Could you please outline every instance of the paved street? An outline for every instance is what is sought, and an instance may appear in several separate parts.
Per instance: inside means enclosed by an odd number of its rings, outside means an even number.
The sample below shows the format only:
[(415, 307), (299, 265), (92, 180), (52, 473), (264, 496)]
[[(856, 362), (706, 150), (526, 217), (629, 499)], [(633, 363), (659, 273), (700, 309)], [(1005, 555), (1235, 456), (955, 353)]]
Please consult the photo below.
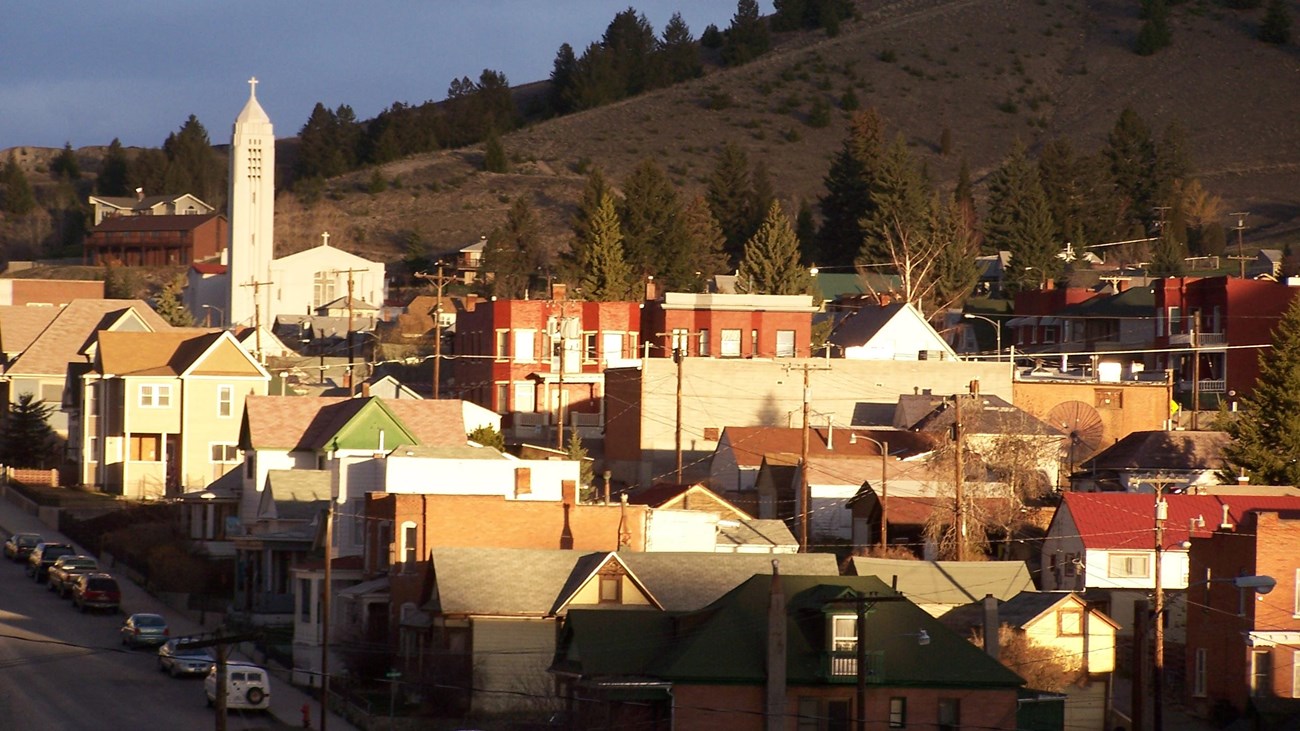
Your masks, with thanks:
[[(117, 629), (126, 614), (83, 614), (25, 575), (22, 565), (0, 559), (0, 727), (9, 731), (50, 731), (92, 728), (102, 731), (150, 729), (215, 729), (215, 713), (207, 706), (201, 678), (173, 679), (159, 672), (154, 650), (127, 650), (120, 645)], [(301, 706), (310, 703), (312, 728), (319, 728), (320, 703), (279, 677), (272, 677), (271, 713), (229, 711), (227, 727), (230, 731), (301, 729)], [(123, 612), (155, 612), (167, 617), (173, 636), (203, 632), (203, 627), (173, 611), (139, 587), (120, 577)], [(13, 532), (36, 532), (55, 540), (68, 540), (0, 496), (0, 541)], [(327, 726), (333, 731), (352, 731), (355, 727), (333, 713)]]

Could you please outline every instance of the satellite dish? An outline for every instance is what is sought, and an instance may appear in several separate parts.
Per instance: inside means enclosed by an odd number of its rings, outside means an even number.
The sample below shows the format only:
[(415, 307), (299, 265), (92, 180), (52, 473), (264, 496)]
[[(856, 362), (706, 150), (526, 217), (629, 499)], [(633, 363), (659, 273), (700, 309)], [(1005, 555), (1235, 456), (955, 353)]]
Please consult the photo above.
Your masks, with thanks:
[(1069, 468), (1072, 473), (1075, 465), (1092, 456), (1099, 450), (1104, 434), (1104, 425), (1095, 408), (1083, 401), (1068, 401), (1057, 404), (1049, 411), (1047, 421), (1068, 437), (1065, 449)]

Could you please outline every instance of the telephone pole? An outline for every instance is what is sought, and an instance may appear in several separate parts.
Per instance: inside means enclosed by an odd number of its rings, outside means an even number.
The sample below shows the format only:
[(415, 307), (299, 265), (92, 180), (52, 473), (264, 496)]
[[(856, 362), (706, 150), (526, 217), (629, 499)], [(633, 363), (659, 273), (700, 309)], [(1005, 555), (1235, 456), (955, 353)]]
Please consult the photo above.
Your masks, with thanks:
[(334, 270), (334, 274), (347, 274), (347, 295), (346, 299), (347, 321), (347, 352), (348, 356), (347, 385), (351, 395), (355, 395), (356, 387), (353, 374), (354, 354), (354, 333), (353, 320), (354, 314), (353, 310), (354, 304), (354, 282), (353, 273), (368, 271), (364, 269), (356, 269), (350, 268), (345, 270)]
[[(1155, 528), (1153, 620), (1154, 624), (1152, 628), (1155, 642), (1152, 683), (1153, 711), (1153, 731), (1163, 731), (1164, 620), (1164, 603), (1162, 579), (1162, 562), (1164, 531), (1164, 524), (1167, 517), (1168, 505), (1163, 496), (1164, 484), (1163, 480), (1157, 480), (1155, 484)], [(1140, 702), (1135, 697), (1134, 702)]]
[(957, 561), (966, 561), (966, 518), (964, 500), (963, 430), (962, 419), (962, 394), (954, 394), (953, 399), (954, 418), (953, 431), (954, 457), (954, 480), (955, 506), (954, 519), (957, 538)]
[(432, 386), (433, 399), (438, 400), (440, 396), (440, 373), (442, 332), (441, 315), (443, 311), (443, 291), (445, 286), (456, 278), (443, 273), (444, 263), (440, 260), (437, 264), (437, 274), (431, 274), (424, 272), (415, 273), (416, 278), (430, 281), (435, 288), (436, 296), (436, 304), (433, 312), (435, 328), (435, 349)]
[(1239, 262), (1239, 277), (1245, 279), (1245, 267), (1246, 259), (1243, 252), (1243, 233), (1245, 226), (1245, 219), (1249, 214), (1249, 212), (1235, 212), (1228, 215), (1235, 216), (1237, 220), (1235, 228), (1238, 234), (1237, 249), (1237, 258)]
[(255, 280), (239, 286), (253, 288), (254, 310), (255, 346), (257, 358), (259, 362), (265, 364), (265, 359), (262, 348), (261, 333), (260, 310), (261, 312), (260, 288), (264, 286), (269, 286), (274, 283), (273, 281), (259, 282)]
[(808, 478), (808, 462), (810, 431), (811, 394), (810, 375), (811, 370), (831, 370), (828, 366), (814, 366), (808, 363), (798, 366), (786, 366), (787, 371), (793, 368), (803, 369), (802, 418), (803, 416), (800, 467), (799, 505), (800, 509), (799, 521), (800, 531), (800, 552), (808, 552), (810, 548), (810, 536), (809, 515), (811, 511), (810, 503), (811, 499)]
[(683, 374), (685, 355), (683, 347), (674, 347), (673, 356), (676, 366), (676, 412), (675, 435), (676, 469), (676, 483), (679, 485), (683, 484), (683, 454), (682, 441), (683, 421), (682, 417), (683, 399)]

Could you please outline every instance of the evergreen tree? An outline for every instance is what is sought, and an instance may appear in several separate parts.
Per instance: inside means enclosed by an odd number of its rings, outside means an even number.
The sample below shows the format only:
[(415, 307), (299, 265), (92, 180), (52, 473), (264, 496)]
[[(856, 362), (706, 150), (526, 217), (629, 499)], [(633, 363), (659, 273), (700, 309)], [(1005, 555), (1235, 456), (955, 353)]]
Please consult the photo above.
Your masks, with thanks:
[(614, 200), (616, 211), (618, 206), (618, 195), (609, 184), (600, 168), (593, 167), (588, 173), (585, 185), (578, 206), (578, 210), (570, 222), (576, 240), (584, 239), (588, 235), (591, 221), (600, 207), (603, 199), (607, 194)]
[(599, 44), (592, 43), (577, 61), (572, 88), (568, 100), (569, 106), (575, 111), (598, 107), (624, 98), (624, 88), (613, 54)]
[(1154, 277), (1178, 277), (1184, 274), (1184, 261), (1187, 254), (1185, 245), (1180, 241), (1173, 226), (1167, 226), (1162, 228), (1153, 248), (1149, 274)]
[(822, 217), (822, 225), (819, 231), (815, 257), (818, 264), (830, 267), (850, 266), (859, 254), (864, 241), (863, 222), (869, 220), (873, 213), (871, 198), (871, 182), (879, 167), (883, 149), (883, 123), (874, 109), (868, 109), (853, 116), (848, 136), (833, 161), (824, 181), (826, 193), (819, 201)]
[(294, 166), (295, 177), (299, 179), (328, 178), (342, 174), (348, 170), (341, 137), (341, 131), (337, 115), (322, 104), (317, 103), (307, 121), (299, 132), (298, 156)]
[(1136, 229), (1146, 232), (1154, 220), (1153, 210), (1157, 204), (1156, 157), (1156, 146), (1149, 128), (1133, 108), (1124, 108), (1108, 137), (1105, 153), (1118, 197), (1120, 212), (1120, 231), (1124, 233)]
[(55, 410), (55, 405), (35, 400), (34, 394), (22, 393), (16, 402), (9, 405), (6, 419), (0, 429), (0, 458), (5, 466), (21, 468), (42, 468), (50, 465), (57, 438), (48, 421), (50, 414)]
[(163, 151), (167, 158), (167, 165), (163, 178), (163, 186), (167, 191), (179, 193), (191, 193), (203, 200), (211, 202), (224, 200), (226, 171), (212, 147), (206, 130), (194, 114), (190, 116), (179, 131), (169, 135), (163, 146)]
[(769, 171), (765, 162), (760, 160), (755, 162), (750, 175), (751, 187), (749, 191), (749, 199), (748, 208), (750, 213), (749, 222), (747, 227), (748, 231), (755, 231), (762, 223), (765, 214), (769, 209), (776, 196)]
[(1092, 157), (1078, 156), (1068, 140), (1061, 138), (1047, 142), (1039, 155), (1038, 168), (1041, 183), (1055, 227), (1054, 235), (1059, 241), (1072, 243), (1076, 247), (1111, 241), (1116, 233), (1116, 213), (1114, 205), (1113, 185), (1104, 161)]
[(726, 243), (726, 251), (733, 262), (739, 260), (746, 241), (753, 233), (753, 214), (750, 207), (753, 203), (753, 187), (748, 157), (743, 148), (729, 141), (721, 151), (708, 182), (706, 197), (713, 215), (723, 231)]
[(0, 182), (3, 186), (3, 210), (10, 215), (20, 217), (31, 213), (36, 207), (36, 202), (32, 189), (25, 173), (18, 163), (13, 151), (0, 173)]
[(76, 181), (80, 179), (81, 175), (80, 167), (75, 153), (69, 141), (51, 163), (50, 170), (55, 177), (71, 181)]
[(686, 243), (691, 254), (692, 272), (699, 274), (685, 291), (700, 292), (707, 291), (707, 284), (713, 275), (731, 272), (731, 265), (725, 249), (725, 238), (720, 226), (713, 216), (707, 201), (703, 196), (696, 196), (683, 207), (682, 217)]
[(577, 462), (580, 468), (578, 489), (580, 500), (584, 502), (592, 502), (594, 498), (594, 469), (592, 460), (588, 457), (588, 451), (583, 444), (581, 436), (576, 427), (570, 430), (570, 435), (566, 448), (566, 456), (568, 460)]
[(127, 183), (127, 189), (133, 191), (138, 188), (146, 194), (156, 193), (165, 189), (164, 179), (168, 166), (167, 156), (161, 149), (153, 148), (146, 148), (139, 151), (132, 161), (128, 172)]
[(659, 41), (646, 17), (630, 8), (615, 15), (602, 37), (602, 46), (611, 55), (615, 74), (619, 81), (620, 97), (633, 96), (658, 86), (658, 73), (653, 64)]
[(931, 227), (931, 237), (937, 250), (932, 277), (933, 285), (922, 312), (942, 312), (954, 307), (965, 301), (978, 282), (980, 271), (975, 261), (979, 253), (979, 237), (968, 225), (965, 207), (963, 203), (955, 199), (947, 203), (934, 202), (934, 217)]
[(1011, 254), (1011, 265), (1005, 285), (1012, 292), (1028, 289), (1038, 289), (1044, 283), (1058, 278), (1063, 268), (1063, 261), (1058, 255), (1062, 243), (1054, 239), (1054, 225), (1039, 179), (1036, 166), (1028, 159), (1023, 144), (1017, 142), (1008, 158), (989, 178), (988, 211), (985, 228), (986, 244), (994, 251), (1008, 250)]
[(1138, 54), (1144, 56), (1149, 56), (1170, 45), (1172, 40), (1168, 19), (1168, 10), (1164, 0), (1142, 0), (1143, 13), (1145, 17), (1145, 21), (1138, 34), (1135, 49)]
[(184, 306), (181, 295), (185, 285), (185, 280), (183, 276), (168, 281), (154, 298), (153, 307), (160, 317), (173, 327), (190, 327), (195, 324), (193, 316)]
[(756, 0), (738, 0), (737, 10), (726, 33), (721, 52), (723, 62), (729, 66), (738, 66), (752, 61), (770, 50), (771, 40), (766, 20), (761, 16)]
[(1300, 452), (1300, 298), (1292, 298), (1291, 303), (1273, 333), (1273, 348), (1259, 352), (1259, 376), (1252, 393), (1241, 400), (1241, 410), (1237, 418), (1229, 422), (1227, 430), (1231, 438), (1225, 449), (1227, 479), (1231, 480), (1244, 473), (1254, 485), (1300, 485), (1300, 463), (1292, 457)]
[(502, 299), (521, 299), (528, 293), (530, 282), (538, 267), (540, 254), (538, 227), (533, 209), (523, 197), (515, 198), (504, 224), (489, 235), (481, 267), (483, 271), (491, 275), (488, 289), (490, 294)]
[(504, 437), (498, 430), (488, 425), (483, 425), (476, 428), (467, 434), (467, 439), (485, 447), (490, 447), (502, 452), (504, 452), (506, 448)]
[(811, 265), (816, 263), (816, 225), (815, 216), (812, 206), (808, 200), (801, 199), (795, 219), (794, 229), (800, 244), (802, 258), (804, 262)]
[(864, 263), (891, 263), (896, 258), (892, 249), (901, 231), (910, 236), (925, 236), (930, 214), (930, 192), (912, 158), (904, 137), (900, 133), (881, 158), (878, 172), (872, 179), (869, 192), (872, 209), (864, 227), (864, 241), (857, 261)]
[(810, 271), (801, 264), (798, 242), (790, 223), (779, 202), (773, 201), (763, 222), (756, 233), (746, 243), (743, 257), (740, 263), (736, 285), (737, 291), (746, 293), (784, 295), (808, 294), (812, 292), (813, 284)]
[(574, 241), (574, 258), (581, 277), (579, 283), (584, 298), (591, 301), (624, 301), (630, 299), (633, 285), (633, 273), (624, 256), (620, 224), (612, 195), (604, 193), (593, 216), (584, 228), (585, 236)]
[(510, 168), (509, 161), (500, 137), (494, 130), (490, 130), (484, 145), (485, 149), (484, 166), (485, 171), (493, 173), (508, 173)]
[(671, 84), (699, 77), (704, 73), (699, 47), (680, 13), (674, 13), (664, 29), (660, 46), (658, 65), (663, 76), (662, 83)]
[[(683, 253), (683, 235), (680, 223), (680, 206), (675, 189), (661, 168), (653, 160), (645, 159), (637, 166), (622, 185), (623, 199), (619, 208), (626, 258), (634, 273), (663, 276), (679, 262), (671, 261)], [(671, 288), (675, 283), (666, 284)]]
[(1288, 2), (1284, 0), (1269, 0), (1266, 11), (1260, 26), (1259, 36), (1262, 41), (1273, 44), (1281, 45), (1291, 42), (1291, 16)]
[(573, 95), (576, 78), (578, 61), (573, 49), (568, 43), (563, 43), (557, 52), (550, 78), (551, 85), (549, 91), (550, 106), (555, 113), (560, 115), (567, 114), (575, 110), (573, 103)]
[(114, 138), (110, 144), (101, 165), (96, 181), (96, 189), (99, 194), (105, 196), (124, 196), (128, 194), (129, 188), (127, 182), (129, 164), (123, 147), (119, 139)]

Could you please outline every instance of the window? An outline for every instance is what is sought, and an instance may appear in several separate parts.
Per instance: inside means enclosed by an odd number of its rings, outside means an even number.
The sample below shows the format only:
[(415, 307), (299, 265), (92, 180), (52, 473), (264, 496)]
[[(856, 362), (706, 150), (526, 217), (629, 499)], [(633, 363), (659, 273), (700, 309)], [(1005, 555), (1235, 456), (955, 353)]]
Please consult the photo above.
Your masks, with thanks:
[(244, 461), (245, 467), (245, 477), (250, 479), (255, 476), (256, 468), (256, 453), (254, 452), (249, 454)]
[(317, 308), (330, 302), (336, 299), (335, 291), (336, 283), (335, 277), (331, 272), (324, 271), (315, 273), (313, 280), (313, 307)]
[(759, 353), (759, 338), (757, 329), (752, 329), (750, 335), (750, 345), (749, 358), (758, 357)]
[(720, 356), (725, 358), (728, 357), (740, 357), (741, 353), (741, 331), (738, 329), (723, 329), (721, 333)]
[(1123, 406), (1123, 391), (1119, 389), (1096, 389), (1094, 394), (1095, 398), (1095, 405), (1098, 408), (1113, 409), (1121, 409)]
[(1182, 314), (1180, 307), (1168, 307), (1168, 331), (1169, 335), (1179, 334), (1183, 331)]
[(40, 400), (48, 404), (61, 404), (63, 399), (64, 384), (59, 383), (54, 384), (41, 384)]
[(602, 342), (601, 347), (603, 351), (603, 360), (607, 363), (624, 357), (623, 348), (623, 333), (602, 333)]
[(500, 412), (504, 412), (509, 410), (509, 406), (510, 384), (506, 383), (497, 383), (495, 386), (496, 391), (494, 410)]
[(222, 385), (217, 387), (217, 416), (221, 418), (230, 418), (233, 414), (233, 409), (234, 391), (233, 386), (227, 385)]
[(154, 462), (162, 460), (161, 447), (161, 434), (135, 434), (130, 437), (131, 461), (145, 461)]
[(832, 650), (837, 653), (852, 652), (856, 651), (857, 643), (857, 634), (856, 617), (852, 615), (838, 615), (832, 617)]
[(166, 408), (170, 406), (171, 390), (171, 385), (167, 384), (140, 384), (140, 406), (146, 408)]
[(1196, 648), (1194, 655), (1194, 663), (1192, 683), (1192, 695), (1196, 697), (1205, 697), (1207, 694), (1207, 652), (1206, 648)]
[(597, 343), (597, 334), (592, 332), (586, 332), (583, 336), (584, 360), (590, 362), (597, 360), (598, 356)]
[(1108, 576), (1112, 578), (1144, 578), (1149, 576), (1149, 557), (1145, 554), (1133, 554), (1118, 553), (1109, 555)]
[(906, 728), (906, 703), (907, 699), (904, 697), (891, 697), (889, 703), (889, 709), (888, 724), (889, 728)]
[(938, 722), (937, 726), (939, 731), (957, 731), (960, 727), (960, 700), (955, 698), (941, 698), (938, 700), (937, 717)]
[(535, 411), (536, 398), (536, 390), (533, 382), (528, 381), (513, 384), (513, 411), (518, 412), (531, 412)]
[(778, 330), (776, 333), (776, 357), (781, 358), (788, 358), (795, 357), (796, 353), (795, 340), (795, 330)]
[(417, 525), (413, 522), (407, 521), (402, 524), (402, 558), (404, 565), (404, 571), (410, 571), (414, 570), (414, 565), (417, 558), (417, 548), (418, 530)]
[(535, 347), (536, 332), (533, 330), (516, 330), (514, 333), (514, 358), (515, 362), (534, 362), (536, 358)]
[(1057, 342), (1057, 326), (1049, 326), (1044, 328), (1043, 337), (1043, 342), (1046, 344), (1052, 344)]
[(1064, 609), (1057, 612), (1058, 628), (1058, 635), (1064, 637), (1082, 636), (1083, 632), (1083, 620), (1082, 611), (1078, 609)]
[(1270, 649), (1252, 651), (1251, 659), (1251, 696), (1256, 697), (1264, 697), (1272, 694), (1272, 659)]
[(683, 355), (689, 355), (689, 331), (684, 328), (674, 328), (671, 332), (671, 354), (676, 354), (679, 352)]
[(1291, 698), (1300, 698), (1300, 651), (1293, 651), (1292, 656), (1292, 681)]
[(622, 575), (618, 573), (604, 573), (599, 576), (599, 603), (621, 603), (622, 583)]
[(1062, 573), (1065, 578), (1075, 578), (1081, 567), (1077, 562), (1078, 558), (1075, 554), (1069, 553), (1063, 554), (1062, 567)]
[(701, 329), (698, 333), (698, 355), (702, 357), (706, 357), (710, 355), (710, 350), (709, 329)]
[(510, 355), (510, 346), (509, 331), (499, 329), (496, 333), (496, 338), (495, 355), (497, 359), (508, 359)]
[(308, 579), (300, 579), (299, 582), (300, 622), (311, 622), (311, 601), (312, 597), (311, 586), (311, 581)]
[(236, 463), (240, 460), (239, 449), (237, 444), (229, 443), (215, 443), (211, 445), (211, 452), (210, 461), (214, 463), (221, 463), (225, 464)]

